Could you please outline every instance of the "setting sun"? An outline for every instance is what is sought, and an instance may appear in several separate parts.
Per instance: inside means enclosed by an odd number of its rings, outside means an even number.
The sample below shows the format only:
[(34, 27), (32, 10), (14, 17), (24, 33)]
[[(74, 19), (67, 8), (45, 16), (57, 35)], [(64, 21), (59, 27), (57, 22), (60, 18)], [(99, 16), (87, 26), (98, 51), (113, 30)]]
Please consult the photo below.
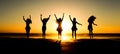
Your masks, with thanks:
[[(0, 48), (1, 50), (6, 52), (11, 50), (12, 53), (17, 52), (22, 52), (26, 51), (31, 53), (32, 52), (42, 54), (42, 53), (47, 54), (73, 54), (88, 53), (87, 51), (92, 51), (88, 54), (95, 53), (97, 52), (95, 50), (102, 52), (107, 52), (107, 53), (115, 51), (116, 54), (120, 48), (120, 0), (0, 0)], [(114, 49), (118, 49), (118, 50), (114, 50)], [(29, 51), (26, 50), (30, 49), (29, 50)], [(21, 51), (19, 50), (22, 49)]]
[(61, 39), (63, 42), (68, 41), (73, 41), (71, 37), (64, 35), (63, 35)]
[(71, 23), (69, 20), (63, 20), (62, 25), (63, 30), (63, 34), (66, 34), (70, 32), (71, 30), (71, 26), (72, 28)]
[[(78, 30), (77, 29), (77, 33), (88, 33), (87, 27), (88, 25), (87, 18), (88, 20), (89, 16), (94, 15), (96, 18), (95, 23), (99, 25), (95, 27), (94, 28), (94, 33), (120, 33), (120, 25), (118, 25), (119, 23), (120, 17), (119, 13), (120, 13), (119, 9), (120, 9), (119, 5), (120, 3), (118, 1), (112, 2), (114, 1), (105, 1), (97, 2), (100, 0), (95, 0), (94, 2), (89, 0), (68, 0), (70, 1), (66, 0), (29, 0), (31, 1), (26, 0), (22, 1), (14, 0), (7, 1), (1, 0), (0, 5), (0, 15), (1, 13), (0, 20), (0, 32), (2, 33), (6, 32), (5, 33), (9, 32), (12, 33), (25, 33), (25, 25), (26, 25), (22, 18), (22, 16), (25, 16), (26, 19), (29, 15), (31, 15), (32, 23), (30, 26), (31, 28), (30, 33), (42, 33), (42, 22), (40, 20), (40, 14), (42, 14), (44, 19), (44, 17), (46, 18), (50, 15), (51, 15), (50, 19), (46, 25), (46, 33), (52, 33), (57, 34), (56, 28), (57, 30), (57, 25), (56, 20), (54, 14), (56, 14), (58, 18), (63, 16), (62, 15), (64, 12), (65, 14), (62, 24), (62, 30), (63, 28), (62, 34), (72, 33), (71, 32), (71, 30), (72, 24), (69, 18), (69, 14), (70, 16), (71, 14), (72, 18), (74, 17), (78, 20), (76, 21), (82, 24), (82, 26), (77, 26)], [(115, 18), (114, 20), (112, 19)]]
[(68, 37), (64, 36), (62, 36), (62, 40), (68, 40)]

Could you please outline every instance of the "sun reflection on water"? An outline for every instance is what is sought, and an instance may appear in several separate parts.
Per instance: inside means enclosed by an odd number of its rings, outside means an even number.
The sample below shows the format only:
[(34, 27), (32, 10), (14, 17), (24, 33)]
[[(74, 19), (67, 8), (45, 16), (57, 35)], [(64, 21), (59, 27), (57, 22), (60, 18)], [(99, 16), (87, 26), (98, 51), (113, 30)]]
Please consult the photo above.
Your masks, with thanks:
[(61, 41), (64, 42), (72, 42), (74, 40), (70, 37), (72, 36), (68, 36), (64, 35), (63, 37), (62, 35)]
[[(60, 40), (63, 42), (74, 42), (75, 39), (71, 37), (73, 36), (71, 35), (66, 35), (64, 34), (62, 35)], [(120, 39), (120, 36), (107, 36), (101, 35), (103, 36), (94, 36), (93, 40), (94, 39)], [(26, 35), (3, 35), (5, 36), (1, 36), (1, 38), (26, 38)], [(56, 34), (49, 34), (51, 35), (46, 35), (45, 39), (59, 40), (58, 37), (58, 35)], [(89, 39), (91, 38), (87, 35), (77, 35), (76, 38), (76, 40), (83, 39)], [(42, 39), (41, 33), (40, 35), (32, 35), (28, 37), (31, 39)]]

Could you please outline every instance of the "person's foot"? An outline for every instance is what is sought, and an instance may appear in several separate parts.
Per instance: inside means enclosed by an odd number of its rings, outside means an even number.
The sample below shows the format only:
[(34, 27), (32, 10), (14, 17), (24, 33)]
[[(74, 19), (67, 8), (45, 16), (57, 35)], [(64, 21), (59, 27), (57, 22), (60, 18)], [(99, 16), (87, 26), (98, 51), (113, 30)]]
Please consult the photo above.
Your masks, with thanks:
[(91, 35), (90, 38), (91, 39), (92, 39)]
[(73, 35), (72, 38), (74, 38)]

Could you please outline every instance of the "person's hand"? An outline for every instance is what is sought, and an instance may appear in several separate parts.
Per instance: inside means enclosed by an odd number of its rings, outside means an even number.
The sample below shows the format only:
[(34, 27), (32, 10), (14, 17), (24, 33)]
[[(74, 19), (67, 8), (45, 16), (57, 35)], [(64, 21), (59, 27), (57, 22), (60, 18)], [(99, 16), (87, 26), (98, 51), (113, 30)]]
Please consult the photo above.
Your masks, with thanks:
[(31, 20), (31, 15), (29, 15), (29, 16)]
[(81, 25), (82, 27), (82, 24)]
[(28, 16), (31, 17), (31, 15)]
[(42, 16), (42, 14), (39, 15)]
[(23, 17), (24, 19), (24, 16)]
[(71, 15), (68, 16), (71, 17)]
[(96, 24), (95, 24), (96, 26), (98, 25)]
[(63, 15), (65, 14), (64, 12)]

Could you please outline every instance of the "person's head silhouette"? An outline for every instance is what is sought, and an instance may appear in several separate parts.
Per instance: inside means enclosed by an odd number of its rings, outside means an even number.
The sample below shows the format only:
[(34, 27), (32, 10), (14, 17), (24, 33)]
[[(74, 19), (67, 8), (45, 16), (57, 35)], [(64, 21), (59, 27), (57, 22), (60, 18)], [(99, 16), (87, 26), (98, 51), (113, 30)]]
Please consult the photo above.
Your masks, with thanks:
[(61, 18), (58, 19), (61, 20)]
[(73, 18), (73, 21), (76, 21), (76, 18)]
[(44, 21), (46, 21), (45, 17), (43, 20)]
[(30, 23), (32, 23), (31, 19), (27, 18), (27, 22)]
[(90, 17), (93, 21), (97, 18), (95, 16), (92, 16)]
[(96, 17), (92, 15), (91, 17), (90, 15), (90, 19), (89, 17), (88, 22), (93, 23), (94, 20), (95, 22)]

